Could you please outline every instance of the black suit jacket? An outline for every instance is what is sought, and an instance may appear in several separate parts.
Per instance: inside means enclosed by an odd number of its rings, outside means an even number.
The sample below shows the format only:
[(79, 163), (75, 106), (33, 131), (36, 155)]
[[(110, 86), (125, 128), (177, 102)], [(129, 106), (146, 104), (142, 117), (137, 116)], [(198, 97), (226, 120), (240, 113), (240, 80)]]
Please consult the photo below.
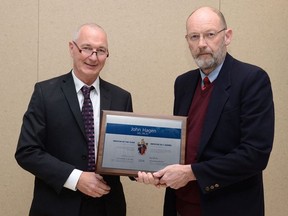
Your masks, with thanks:
[[(17, 161), (21, 167), (35, 175), (35, 179), (34, 194), (30, 214), (37, 216), (45, 215), (54, 216), (78, 216), (80, 205), (83, 195), (78, 191), (75, 192), (65, 188), (63, 186), (73, 169), (87, 170), (87, 159), (88, 151), (83, 122), (73, 79), (71, 72), (65, 75), (45, 81), (36, 84), (32, 97), (27, 110), (23, 118), (23, 122), (17, 148), (15, 155)], [(132, 102), (130, 93), (101, 79), (100, 80), (100, 110), (132, 111)], [(119, 176), (104, 176), (104, 178), (111, 188), (111, 192), (99, 199), (104, 199), (108, 214), (110, 216), (126, 214), (126, 206), (125, 199)]]
[[(203, 214), (201, 215), (209, 216), (213, 215), (218, 216), (260, 216), (264, 215), (264, 202), (262, 172), (267, 165), (272, 146), (274, 135), (274, 108), (272, 94), (271, 85), (268, 75), (261, 68), (238, 61), (228, 54), (227, 55), (218, 77), (214, 82), (214, 86), (204, 124), (198, 151), (197, 163), (192, 165), (193, 171), (197, 179), (201, 192), (201, 203)], [(193, 97), (196, 87), (200, 78), (199, 69), (188, 72), (179, 76), (175, 82), (175, 88), (174, 115), (187, 116)], [(168, 188), (166, 192), (164, 211), (165, 216), (176, 215), (175, 210), (175, 200), (174, 191)]]

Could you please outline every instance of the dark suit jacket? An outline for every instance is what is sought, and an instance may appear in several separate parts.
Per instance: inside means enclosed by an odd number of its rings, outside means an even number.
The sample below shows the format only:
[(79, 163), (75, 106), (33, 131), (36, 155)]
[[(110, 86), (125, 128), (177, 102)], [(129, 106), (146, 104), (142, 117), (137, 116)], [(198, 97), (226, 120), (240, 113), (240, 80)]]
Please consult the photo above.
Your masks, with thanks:
[[(24, 116), (21, 131), (15, 156), (20, 166), (35, 175), (34, 195), (30, 212), (30, 215), (40, 216), (44, 215), (51, 216), (78, 216), (82, 195), (79, 191), (75, 192), (62, 187), (74, 168), (87, 171), (87, 159), (88, 151), (83, 122), (74, 83), (71, 72), (65, 75), (45, 81), (36, 84), (28, 109)], [(132, 102), (130, 93), (101, 79), (100, 80), (100, 110), (132, 111)], [(119, 176), (105, 176), (104, 178), (111, 188), (111, 192), (100, 199), (105, 199), (105, 204), (110, 216), (126, 214), (126, 204), (122, 186)]]
[[(214, 86), (204, 124), (198, 152), (197, 163), (192, 165), (193, 171), (197, 179), (201, 192), (201, 205), (204, 216), (257, 216), (264, 215), (264, 202), (262, 172), (266, 167), (272, 147), (274, 135), (274, 109), (271, 86), (268, 75), (261, 68), (238, 61), (228, 54), (227, 55), (218, 77), (214, 82)], [(199, 69), (188, 72), (179, 76), (175, 82), (175, 88), (174, 115), (187, 116), (193, 97), (196, 87), (200, 78)], [(164, 210), (164, 216), (175, 216), (175, 202), (174, 191), (168, 187), (166, 192)]]

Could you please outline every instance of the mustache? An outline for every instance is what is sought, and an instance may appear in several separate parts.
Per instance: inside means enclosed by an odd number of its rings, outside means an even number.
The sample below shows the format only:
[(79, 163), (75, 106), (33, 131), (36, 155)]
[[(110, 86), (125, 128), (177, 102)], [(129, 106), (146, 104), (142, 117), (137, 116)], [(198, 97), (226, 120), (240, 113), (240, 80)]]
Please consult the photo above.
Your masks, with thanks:
[(201, 50), (197, 53), (197, 57), (201, 56), (202, 55), (209, 55), (213, 56), (213, 53), (211, 51), (205, 50)]

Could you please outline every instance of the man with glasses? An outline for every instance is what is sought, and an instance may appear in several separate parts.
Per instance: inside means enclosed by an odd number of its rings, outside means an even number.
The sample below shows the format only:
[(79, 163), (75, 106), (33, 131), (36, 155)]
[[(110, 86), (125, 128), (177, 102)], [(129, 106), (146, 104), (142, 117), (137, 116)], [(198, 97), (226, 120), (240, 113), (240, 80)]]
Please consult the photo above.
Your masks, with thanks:
[(193, 12), (188, 18), (186, 24), (187, 32), (186, 39), (192, 55), (199, 69), (189, 71), (181, 75), (176, 79), (174, 89), (175, 96), (174, 105), (174, 115), (188, 116), (185, 165), (170, 165), (153, 174), (149, 173), (139, 172), (137, 181), (166, 187), (164, 211), (164, 216), (210, 216), (215, 215), (220, 216), (264, 216), (264, 200), (262, 172), (267, 165), (273, 142), (274, 132), (274, 108), (270, 81), (267, 73), (258, 67), (238, 61), (227, 53), (227, 47), (231, 42), (232, 30), (227, 27), (226, 22), (221, 12), (213, 8), (207, 7), (202, 7)]
[(69, 44), (70, 53), (73, 60), (73, 69), (67, 74), (45, 81), (37, 83), (27, 110), (24, 117), (15, 157), (21, 167), (35, 175), (34, 195), (29, 215), (34, 216), (87, 216), (91, 215), (104, 216), (126, 216), (126, 204), (122, 186), (119, 176), (102, 176), (95, 173), (95, 164), (98, 141), (100, 110), (112, 110), (132, 112), (132, 101), (130, 93), (101, 79), (99, 75), (109, 54), (106, 32), (99, 26), (95, 24), (84, 24), (77, 31), (73, 39)]

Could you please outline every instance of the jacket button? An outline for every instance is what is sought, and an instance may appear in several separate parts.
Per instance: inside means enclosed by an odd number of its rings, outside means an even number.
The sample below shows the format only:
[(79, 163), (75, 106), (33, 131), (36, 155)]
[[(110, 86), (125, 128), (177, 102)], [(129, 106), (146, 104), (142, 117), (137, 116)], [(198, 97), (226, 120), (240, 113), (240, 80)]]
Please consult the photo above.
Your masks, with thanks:
[(82, 155), (81, 159), (82, 157), (82, 160), (86, 160), (87, 158), (87, 156), (86, 155)]

